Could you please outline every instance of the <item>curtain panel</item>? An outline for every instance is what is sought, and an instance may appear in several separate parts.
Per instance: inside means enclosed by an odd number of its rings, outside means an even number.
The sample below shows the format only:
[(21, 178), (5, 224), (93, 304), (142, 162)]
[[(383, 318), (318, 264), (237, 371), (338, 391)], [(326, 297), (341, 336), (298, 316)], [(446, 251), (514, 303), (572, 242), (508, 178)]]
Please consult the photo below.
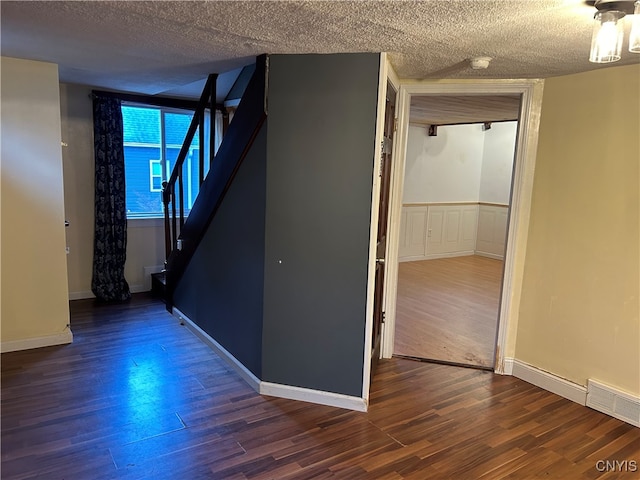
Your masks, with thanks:
[(104, 302), (123, 302), (131, 298), (129, 286), (124, 276), (124, 268), (126, 259), (127, 229), (125, 194), (125, 172), (123, 138), (123, 126), (120, 100), (115, 98), (105, 98), (94, 94), (93, 105), (95, 163), (95, 222), (92, 291), (98, 300)]

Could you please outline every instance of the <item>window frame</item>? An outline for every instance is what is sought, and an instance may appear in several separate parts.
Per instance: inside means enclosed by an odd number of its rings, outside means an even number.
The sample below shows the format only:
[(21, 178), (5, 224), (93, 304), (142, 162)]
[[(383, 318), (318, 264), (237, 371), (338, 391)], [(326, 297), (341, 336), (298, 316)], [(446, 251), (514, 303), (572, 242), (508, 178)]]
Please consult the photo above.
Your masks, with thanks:
[[(176, 106), (166, 106), (136, 102), (122, 100), (121, 107), (149, 109), (154, 109), (159, 111), (160, 121), (159, 125), (160, 129), (160, 139), (159, 143), (123, 142), (123, 148), (136, 146), (140, 147), (157, 148), (160, 152), (160, 159), (149, 159), (149, 192), (154, 193), (161, 193), (163, 188), (157, 189), (153, 189), (153, 181), (152, 162), (161, 165), (162, 170), (161, 179), (161, 183), (167, 181), (171, 175), (170, 166), (170, 162), (166, 157), (166, 148), (175, 148), (176, 144), (167, 144), (166, 140), (165, 123), (165, 114), (170, 113), (195, 115), (195, 111), (188, 108), (180, 108)], [(148, 219), (161, 218), (165, 215), (162, 211), (158, 212), (129, 212), (127, 208), (126, 216), (128, 220), (133, 219)], [(125, 173), (127, 169), (127, 160), (125, 154)], [(190, 154), (193, 148), (194, 147), (190, 147)]]

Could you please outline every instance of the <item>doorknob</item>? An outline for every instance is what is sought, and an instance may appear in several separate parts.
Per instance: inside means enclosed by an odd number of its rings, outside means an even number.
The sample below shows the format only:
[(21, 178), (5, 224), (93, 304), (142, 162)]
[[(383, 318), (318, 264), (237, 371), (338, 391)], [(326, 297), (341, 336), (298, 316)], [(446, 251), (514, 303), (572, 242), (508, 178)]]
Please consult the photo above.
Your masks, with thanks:
[(385, 259), (383, 258), (377, 258), (376, 261), (376, 263), (380, 264), (384, 264), (385, 263)]

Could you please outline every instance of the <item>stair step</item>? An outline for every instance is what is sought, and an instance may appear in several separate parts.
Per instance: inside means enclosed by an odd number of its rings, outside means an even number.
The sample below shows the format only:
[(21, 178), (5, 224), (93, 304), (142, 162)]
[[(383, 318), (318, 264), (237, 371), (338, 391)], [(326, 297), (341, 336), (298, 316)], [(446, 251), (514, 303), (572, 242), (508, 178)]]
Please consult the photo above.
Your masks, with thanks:
[(165, 272), (160, 272), (158, 273), (151, 274), (151, 286), (152, 284), (151, 292), (153, 296), (158, 297), (164, 300), (166, 293), (166, 277)]

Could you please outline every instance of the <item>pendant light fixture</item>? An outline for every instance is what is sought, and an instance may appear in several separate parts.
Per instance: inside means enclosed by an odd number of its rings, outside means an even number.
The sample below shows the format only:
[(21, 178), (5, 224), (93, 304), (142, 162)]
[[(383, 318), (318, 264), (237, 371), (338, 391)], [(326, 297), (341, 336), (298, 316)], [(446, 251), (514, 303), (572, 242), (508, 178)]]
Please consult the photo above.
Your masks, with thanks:
[(633, 53), (640, 53), (640, 0), (596, 0), (594, 4), (597, 10), (594, 19), (594, 26), (589, 60), (594, 63), (610, 63), (620, 60), (623, 46), (624, 28), (624, 17), (628, 14), (633, 15), (632, 24), (629, 40), (629, 51)]

